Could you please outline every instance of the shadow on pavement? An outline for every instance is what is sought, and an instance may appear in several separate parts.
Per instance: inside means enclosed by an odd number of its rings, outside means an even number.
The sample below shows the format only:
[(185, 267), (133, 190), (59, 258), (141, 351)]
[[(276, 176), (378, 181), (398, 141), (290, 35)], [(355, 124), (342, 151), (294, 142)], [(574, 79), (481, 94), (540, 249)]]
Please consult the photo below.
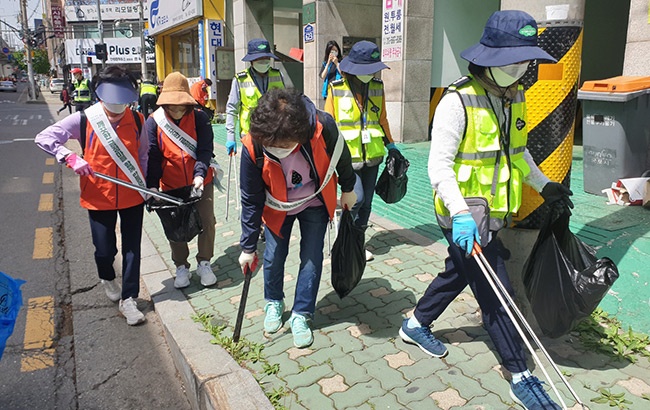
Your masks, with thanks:
[[(366, 244), (372, 251), (376, 255), (383, 255), (388, 253), (393, 248), (401, 245), (414, 246), (428, 246), (443, 238), (439, 228), (436, 224), (427, 224), (408, 229), (384, 230), (376, 233), (368, 240)], [(420, 235), (414, 238), (413, 232)]]

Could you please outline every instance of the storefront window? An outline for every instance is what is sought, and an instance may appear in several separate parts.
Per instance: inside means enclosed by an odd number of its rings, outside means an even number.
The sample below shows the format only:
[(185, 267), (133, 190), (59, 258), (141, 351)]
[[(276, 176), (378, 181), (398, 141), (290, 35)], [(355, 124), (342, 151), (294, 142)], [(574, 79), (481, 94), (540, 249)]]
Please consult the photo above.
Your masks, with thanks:
[(172, 54), (172, 66), (175, 71), (179, 71), (187, 77), (196, 77), (200, 76), (200, 62), (198, 33), (196, 28), (171, 36)]

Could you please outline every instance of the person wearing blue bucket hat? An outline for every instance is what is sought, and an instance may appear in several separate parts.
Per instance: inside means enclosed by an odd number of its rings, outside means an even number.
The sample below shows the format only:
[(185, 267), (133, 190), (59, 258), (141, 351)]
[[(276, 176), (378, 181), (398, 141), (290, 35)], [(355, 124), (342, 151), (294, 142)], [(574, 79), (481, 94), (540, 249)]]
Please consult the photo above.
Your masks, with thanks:
[[(100, 178), (95, 172), (111, 176), (145, 188), (149, 144), (143, 115), (127, 106), (138, 99), (136, 79), (121, 66), (109, 66), (93, 78), (94, 91), (100, 101), (81, 112), (75, 113), (41, 131), (35, 138), (35, 143), (42, 149), (73, 170), (80, 178), (80, 203), (88, 212), (97, 271), (107, 297), (114, 302), (119, 302), (119, 311), (126, 319), (128, 325), (135, 325), (145, 321), (145, 315), (138, 309), (136, 299), (139, 293), (141, 251), (140, 247), (143, 221), (144, 197), (139, 192)], [(122, 287), (117, 282), (113, 262), (117, 253), (116, 226), (118, 215), (120, 221), (122, 264)], [(70, 139), (78, 140), (83, 154), (77, 154), (64, 145)]]
[[(549, 180), (537, 167), (526, 147), (527, 137), (526, 103), (520, 79), (527, 73), (530, 62), (556, 62), (555, 58), (537, 46), (537, 22), (523, 11), (496, 11), (488, 18), (480, 42), (459, 53), (461, 57), (469, 62), (469, 74), (452, 83), (436, 108), (431, 131), (431, 146), (428, 164), (428, 173), (434, 192), (434, 204), (438, 224), (449, 244), (445, 270), (436, 276), (417, 303), (412, 316), (403, 321), (399, 334), (403, 341), (416, 345), (424, 352), (435, 357), (443, 357), (449, 354), (444, 344), (432, 334), (430, 327), (456, 297), (469, 285), (480, 307), (484, 325), (504, 368), (511, 372), (510, 394), (512, 399), (527, 409), (559, 409), (546, 392), (539, 379), (528, 370), (524, 351), (514, 325), (474, 259), (468, 257), (476, 241), (482, 248), (483, 254), (495, 270), (504, 287), (513, 293), (502, 256), (508, 253), (497, 236), (521, 205), (522, 186), (524, 182), (540, 193), (546, 201), (559, 203), (563, 207), (573, 207), (569, 198), (571, 191), (563, 185)], [(489, 207), (487, 226), (480, 231), (472, 214), (476, 204), (481, 202)]]
[(248, 41), (247, 52), (241, 61), (250, 62), (251, 66), (235, 75), (226, 106), (226, 129), (227, 135), (226, 150), (228, 155), (235, 155), (237, 151), (237, 145), (235, 135), (236, 124), (238, 119), (241, 138), (248, 133), (250, 126), (250, 116), (262, 95), (273, 88), (286, 88), (280, 70), (272, 67), (271, 59), (280, 60), (272, 51), (269, 42), (264, 39), (258, 38)]
[[(386, 116), (386, 110), (383, 81), (373, 76), (378, 72), (389, 67), (380, 60), (381, 55), (378, 45), (369, 41), (361, 41), (354, 44), (349, 53), (339, 64), (339, 68), (343, 75), (341, 79), (331, 82), (325, 103), (324, 110), (333, 116), (351, 152), (354, 170), (357, 175), (357, 182), (354, 189), (357, 196), (357, 203), (351, 210), (356, 225), (365, 229), (370, 216), (379, 167), (388, 150), (397, 149), (394, 143)], [(371, 261), (373, 257), (372, 253), (366, 249), (366, 260)]]

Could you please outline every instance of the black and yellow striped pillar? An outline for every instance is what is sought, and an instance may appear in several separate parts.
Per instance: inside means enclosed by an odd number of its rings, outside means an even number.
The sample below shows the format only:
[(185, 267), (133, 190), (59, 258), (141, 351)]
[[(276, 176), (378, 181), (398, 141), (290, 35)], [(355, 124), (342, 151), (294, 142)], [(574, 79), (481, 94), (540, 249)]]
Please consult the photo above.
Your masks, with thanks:
[[(541, 63), (533, 63), (521, 81), (524, 86), (527, 105), (528, 139), (527, 148), (541, 171), (553, 181), (569, 186), (576, 115), (583, 32), (582, 22), (556, 21), (549, 23), (539, 23), (539, 46), (558, 60), (557, 64)], [(545, 210), (542, 197), (528, 185), (524, 185), (522, 205), (518, 213), (513, 218), (516, 227), (534, 229), (540, 226)]]

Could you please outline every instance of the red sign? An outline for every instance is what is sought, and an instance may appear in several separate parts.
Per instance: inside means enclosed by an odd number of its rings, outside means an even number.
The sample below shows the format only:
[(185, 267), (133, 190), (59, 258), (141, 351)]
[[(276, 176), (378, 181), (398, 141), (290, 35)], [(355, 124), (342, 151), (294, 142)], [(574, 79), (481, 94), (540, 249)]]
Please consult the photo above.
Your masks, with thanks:
[(57, 4), (51, 4), (51, 15), (54, 32), (56, 38), (64, 38), (65, 17), (64, 16), (63, 11), (61, 6)]

